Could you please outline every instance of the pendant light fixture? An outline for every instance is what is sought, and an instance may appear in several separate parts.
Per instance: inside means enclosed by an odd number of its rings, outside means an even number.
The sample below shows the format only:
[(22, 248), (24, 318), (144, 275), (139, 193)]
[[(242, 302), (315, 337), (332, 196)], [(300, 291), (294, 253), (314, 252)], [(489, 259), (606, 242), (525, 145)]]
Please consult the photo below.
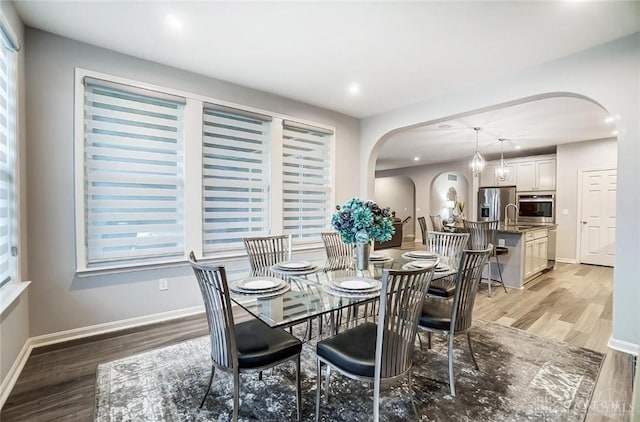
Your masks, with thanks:
[(478, 147), (478, 133), (481, 129), (478, 127), (474, 127), (476, 134), (476, 149), (475, 153), (471, 162), (471, 166), (474, 176), (478, 176), (483, 170), (485, 166), (485, 160), (479, 152)]
[(499, 138), (501, 145), (501, 157), (500, 161), (498, 165), (495, 169), (495, 174), (498, 181), (502, 182), (506, 181), (509, 177), (509, 169), (504, 159), (503, 152), (503, 144), (505, 140), (504, 138)]

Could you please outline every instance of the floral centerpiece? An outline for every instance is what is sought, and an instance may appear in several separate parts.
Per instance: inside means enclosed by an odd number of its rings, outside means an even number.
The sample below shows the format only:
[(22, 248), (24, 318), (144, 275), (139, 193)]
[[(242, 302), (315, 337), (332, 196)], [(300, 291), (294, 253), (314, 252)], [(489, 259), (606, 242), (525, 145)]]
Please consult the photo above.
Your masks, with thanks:
[(341, 234), (342, 241), (347, 244), (366, 244), (373, 240), (380, 242), (385, 242), (390, 240), (395, 232), (393, 225), (393, 220), (390, 213), (389, 208), (381, 208), (374, 202), (370, 200), (364, 201), (357, 198), (352, 198), (345, 203), (342, 207), (336, 206), (337, 211), (333, 215), (331, 221), (333, 228)]

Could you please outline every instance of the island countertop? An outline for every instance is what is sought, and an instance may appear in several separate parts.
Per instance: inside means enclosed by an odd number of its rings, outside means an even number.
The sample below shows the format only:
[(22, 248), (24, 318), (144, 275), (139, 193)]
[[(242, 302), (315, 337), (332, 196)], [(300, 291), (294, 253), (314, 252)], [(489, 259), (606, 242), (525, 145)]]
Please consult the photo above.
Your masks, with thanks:
[(528, 224), (508, 225), (500, 224), (499, 229), (498, 227), (498, 232), (507, 233), (523, 233), (539, 229), (548, 229), (557, 227), (557, 224), (532, 225)]

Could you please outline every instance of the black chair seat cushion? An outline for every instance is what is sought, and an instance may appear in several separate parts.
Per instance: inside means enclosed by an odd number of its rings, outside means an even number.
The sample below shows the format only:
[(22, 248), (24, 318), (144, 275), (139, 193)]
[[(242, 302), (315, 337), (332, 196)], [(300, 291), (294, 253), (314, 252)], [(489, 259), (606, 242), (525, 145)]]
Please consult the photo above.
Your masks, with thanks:
[(236, 341), (239, 354), (239, 368), (256, 368), (270, 365), (279, 361), (292, 357), (301, 352), (302, 346), (301, 341), (282, 329), (272, 328), (256, 319), (240, 323), (235, 326), (236, 336)]
[(349, 373), (361, 376), (370, 377), (374, 376), (377, 329), (377, 324), (369, 322), (355, 327), (330, 338), (318, 342), (317, 347), (317, 355), (328, 362), (332, 365)]
[(426, 298), (423, 303), (421, 317), (420, 315), (419, 326), (437, 330), (444, 330), (448, 331), (450, 329), (452, 305), (452, 301), (446, 301), (438, 299), (432, 299)]
[(496, 246), (495, 249), (495, 255), (501, 255), (508, 254), (509, 251), (507, 247), (500, 246)]
[(447, 277), (431, 281), (428, 291), (428, 295), (449, 299), (454, 296), (456, 283), (454, 275)]

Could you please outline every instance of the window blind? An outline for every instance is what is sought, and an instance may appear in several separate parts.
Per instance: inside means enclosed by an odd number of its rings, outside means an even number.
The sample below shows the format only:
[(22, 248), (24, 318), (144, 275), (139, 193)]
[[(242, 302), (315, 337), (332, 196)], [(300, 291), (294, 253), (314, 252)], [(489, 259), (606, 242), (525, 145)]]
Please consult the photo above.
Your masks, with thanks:
[(99, 80), (85, 78), (84, 122), (85, 126), (85, 212), (87, 265), (118, 261), (141, 260), (184, 255), (184, 156), (183, 125), (184, 99), (174, 98), (151, 91), (111, 83), (101, 84)]
[(16, 192), (15, 161), (16, 141), (15, 136), (16, 132), (15, 73), (15, 51), (10, 45), (8, 40), (2, 39), (0, 43), (0, 286), (8, 282), (16, 276)]
[(269, 158), (270, 117), (241, 110), (205, 104), (203, 115), (203, 252), (208, 253), (228, 249), (243, 248), (243, 237), (261, 236), (269, 234)]
[(283, 121), (283, 230), (284, 234), (291, 234), (293, 239), (302, 240), (313, 240), (320, 239), (320, 232), (328, 230), (330, 224), (332, 196), (331, 169), (331, 153), (333, 132), (322, 129), (298, 124), (294, 122)]

